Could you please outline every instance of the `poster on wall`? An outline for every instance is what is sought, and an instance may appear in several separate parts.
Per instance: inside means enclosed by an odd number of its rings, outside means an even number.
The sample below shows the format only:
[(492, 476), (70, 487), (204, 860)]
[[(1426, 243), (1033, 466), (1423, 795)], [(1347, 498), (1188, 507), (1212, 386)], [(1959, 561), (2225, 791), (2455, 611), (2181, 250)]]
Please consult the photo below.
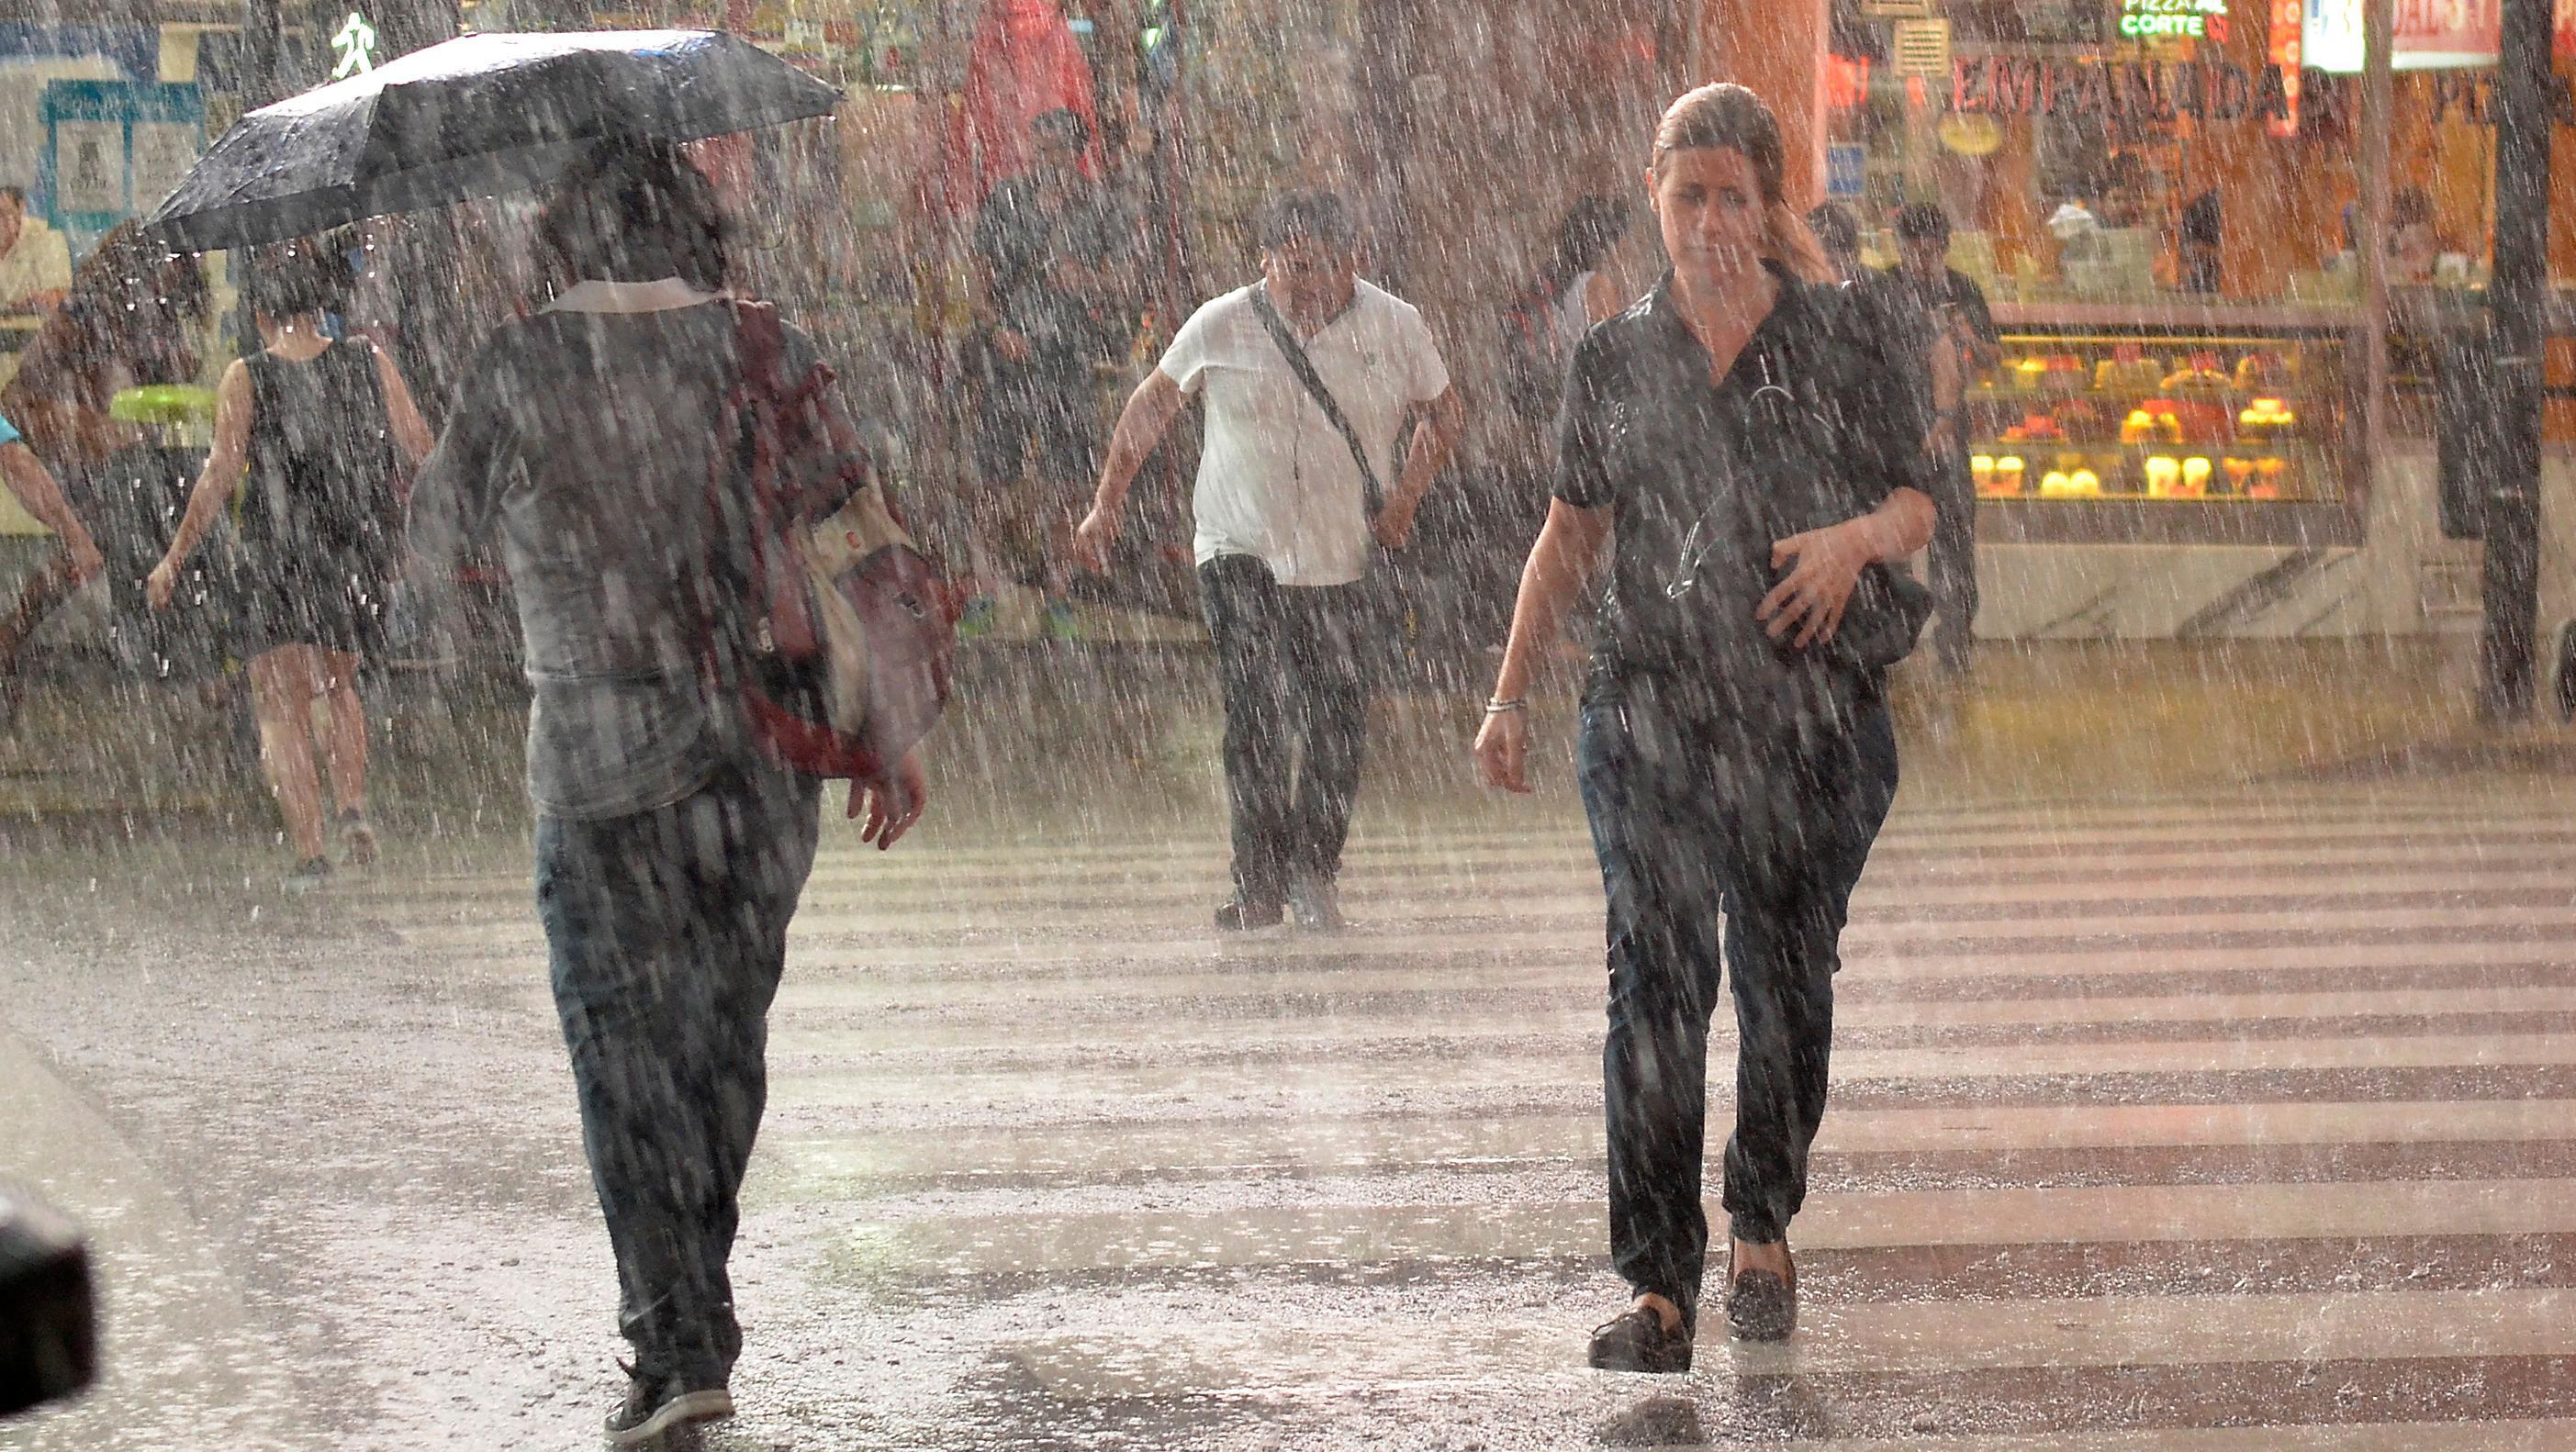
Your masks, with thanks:
[(199, 155), (205, 134), (202, 124), (190, 121), (136, 120), (131, 127), (131, 185), (136, 210), (144, 210), (172, 191)]
[(70, 214), (97, 214), (123, 210), (127, 194), (126, 145), (123, 125), (116, 120), (59, 120), (53, 128), (52, 150), (55, 181), (53, 192), (56, 212)]
[(68, 235), (76, 251), (86, 251), (109, 227), (156, 204), (203, 149), (204, 112), (197, 85), (82, 80), (51, 82), (45, 89), (42, 108), (47, 141), (40, 155), (39, 189), (50, 221)]

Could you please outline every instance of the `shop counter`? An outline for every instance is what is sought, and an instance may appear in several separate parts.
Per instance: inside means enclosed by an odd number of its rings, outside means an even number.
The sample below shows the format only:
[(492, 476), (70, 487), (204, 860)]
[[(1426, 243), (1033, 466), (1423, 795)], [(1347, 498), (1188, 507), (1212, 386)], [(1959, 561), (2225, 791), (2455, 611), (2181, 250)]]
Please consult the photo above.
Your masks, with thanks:
[(2313, 547), (2359, 543), (2362, 523), (2348, 446), (2351, 309), (2162, 302), (2149, 304), (2005, 304), (1994, 309), (2002, 343), (2000, 367), (1966, 395), (1966, 423), (1982, 538), (2004, 544), (2199, 544)]

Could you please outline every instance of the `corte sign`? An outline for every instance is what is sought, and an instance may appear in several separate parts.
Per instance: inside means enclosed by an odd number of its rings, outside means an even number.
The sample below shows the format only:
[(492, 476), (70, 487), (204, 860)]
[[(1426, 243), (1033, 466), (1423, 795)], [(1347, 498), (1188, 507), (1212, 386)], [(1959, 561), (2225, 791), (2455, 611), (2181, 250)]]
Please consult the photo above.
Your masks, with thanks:
[(2227, 37), (2228, 0), (2122, 0), (2118, 32), (2123, 39), (2146, 40), (2164, 39), (2223, 40)]

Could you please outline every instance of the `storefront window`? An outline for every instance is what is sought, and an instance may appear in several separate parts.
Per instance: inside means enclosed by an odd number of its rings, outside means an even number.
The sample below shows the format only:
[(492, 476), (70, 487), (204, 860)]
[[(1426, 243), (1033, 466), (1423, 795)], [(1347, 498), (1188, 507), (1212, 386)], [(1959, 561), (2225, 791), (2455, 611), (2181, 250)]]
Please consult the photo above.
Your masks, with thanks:
[(1830, 118), (1836, 184), (1859, 221), (1866, 262), (1894, 265), (1893, 212), (1903, 204), (1936, 203), (1954, 226), (1949, 263), (1985, 292), (1999, 328), (2000, 360), (1969, 389), (1966, 420), (1984, 534), (2018, 542), (2329, 544), (2358, 538), (2352, 426), (2357, 273), (2345, 245), (2343, 211), (2352, 194), (2353, 85), (2276, 61), (2273, 7), (2264, 0), (2077, 0), (2045, 6), (1958, 2), (1838, 40), (1847, 54)]

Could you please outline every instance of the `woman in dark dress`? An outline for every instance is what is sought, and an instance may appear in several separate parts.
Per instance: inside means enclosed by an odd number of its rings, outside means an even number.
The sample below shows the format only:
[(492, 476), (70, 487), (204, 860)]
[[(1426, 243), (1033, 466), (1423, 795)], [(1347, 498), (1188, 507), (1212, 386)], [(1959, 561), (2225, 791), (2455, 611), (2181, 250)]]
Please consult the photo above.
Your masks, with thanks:
[(1721, 935), (1739, 1029), (1735, 1129), (1725, 1151), (1723, 1200), (1733, 1231), (1725, 1308), (1734, 1335), (1776, 1341), (1793, 1330), (1795, 1274), (1785, 1237), (1804, 1194), (1807, 1156), (1824, 1108), (1838, 942), (1851, 892), (1894, 794), (1897, 761), (1883, 690), (1883, 665), (1912, 647), (1912, 630), (1885, 570), (1925, 545), (1935, 520), (1909, 397), (1825, 274), (1813, 238), (1784, 200), (1779, 129), (1764, 102), (1742, 86), (1711, 85), (1681, 97), (1658, 128), (1646, 181), (1673, 269), (1645, 299), (1588, 333), (1570, 365), (1551, 512), (1525, 566), (1510, 640), (1475, 753), (1489, 783), (1526, 792), (1526, 686), (1596, 564), (1608, 565), (1598, 643), (1580, 731), (1581, 785), (1606, 886), (1610, 1010), (1604, 1062), (1612, 1255), (1635, 1301), (1593, 1335), (1589, 1359), (1603, 1369), (1674, 1373), (1690, 1367), (1708, 1230), (1701, 1197), (1707, 1037), (1719, 986)]
[[(287, 885), (301, 892), (329, 879), (316, 747), (330, 775), (345, 850), (353, 866), (372, 863), (378, 843), (366, 813), (366, 729), (354, 679), (362, 656), (376, 646), (402, 535), (393, 455), (416, 463), (430, 450), (430, 435), (394, 363), (363, 338), (336, 342), (320, 331), (321, 314), (344, 300), (352, 278), (344, 260), (322, 245), (301, 241), (256, 257), (248, 283), (265, 351), (230, 364), (218, 388), (215, 442), (168, 552), (146, 581), (152, 607), (166, 610), (178, 593), (182, 568), (238, 493), (241, 560), (231, 647), (248, 660), (263, 763), (299, 861)], [(326, 702), (329, 727), (316, 741), (311, 707)]]

